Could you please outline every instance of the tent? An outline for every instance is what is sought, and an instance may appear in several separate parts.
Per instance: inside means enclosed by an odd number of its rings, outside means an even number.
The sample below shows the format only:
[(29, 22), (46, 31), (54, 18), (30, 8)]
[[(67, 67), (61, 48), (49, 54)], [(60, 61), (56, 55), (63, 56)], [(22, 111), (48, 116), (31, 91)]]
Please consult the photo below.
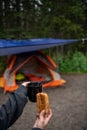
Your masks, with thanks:
[(19, 84), (24, 81), (41, 82), (43, 87), (45, 88), (48, 87), (54, 87), (63, 85), (66, 81), (65, 80), (61, 78), (60, 74), (58, 73), (58, 69), (56, 64), (55, 63), (51, 58), (50, 56), (44, 54), (40, 51), (35, 51), (33, 52), (23, 53), (14, 55), (10, 55), (7, 60), (7, 67), (4, 73), (3, 78), (3, 84), (5, 92), (9, 92), (13, 91), (17, 89)]

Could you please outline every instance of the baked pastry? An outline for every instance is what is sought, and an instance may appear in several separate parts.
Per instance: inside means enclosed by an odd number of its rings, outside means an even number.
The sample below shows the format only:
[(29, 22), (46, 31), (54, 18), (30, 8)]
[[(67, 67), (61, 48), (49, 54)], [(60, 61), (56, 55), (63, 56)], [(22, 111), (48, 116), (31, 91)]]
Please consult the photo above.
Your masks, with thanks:
[(36, 97), (36, 101), (39, 114), (42, 110), (45, 110), (47, 114), (49, 112), (50, 108), (49, 102), (49, 98), (47, 93), (41, 92), (42, 93), (37, 93)]

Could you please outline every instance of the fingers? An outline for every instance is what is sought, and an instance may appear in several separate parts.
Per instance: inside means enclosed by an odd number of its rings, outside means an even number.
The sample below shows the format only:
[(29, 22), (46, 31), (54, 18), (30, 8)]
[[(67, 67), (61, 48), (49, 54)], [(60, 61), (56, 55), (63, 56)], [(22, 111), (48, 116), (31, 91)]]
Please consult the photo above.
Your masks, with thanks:
[(52, 117), (53, 114), (51, 108), (49, 112), (51, 117)]
[(46, 118), (47, 122), (51, 119), (52, 115), (52, 111), (51, 108), (47, 114), (44, 109), (43, 111), (42, 109), (41, 113), (36, 114), (36, 118), (38, 119), (45, 120)]
[(49, 113), (46, 114), (47, 119), (49, 120), (52, 116), (52, 110), (50, 109)]
[(48, 118), (49, 120), (52, 116), (52, 111), (51, 108), (47, 114), (45, 111), (46, 110), (42, 110), (39, 116), (42, 118), (43, 117), (44, 118)]
[(39, 114), (40, 113), (36, 114), (36, 118), (39, 119), (40, 118)]
[(22, 85), (26, 87), (30, 82), (31, 81), (26, 81), (28, 82), (23, 82)]
[(46, 116), (45, 118), (46, 114), (45, 110), (43, 110), (38, 114), (36, 115), (37, 119), (39, 119), (41, 122), (45, 120)]

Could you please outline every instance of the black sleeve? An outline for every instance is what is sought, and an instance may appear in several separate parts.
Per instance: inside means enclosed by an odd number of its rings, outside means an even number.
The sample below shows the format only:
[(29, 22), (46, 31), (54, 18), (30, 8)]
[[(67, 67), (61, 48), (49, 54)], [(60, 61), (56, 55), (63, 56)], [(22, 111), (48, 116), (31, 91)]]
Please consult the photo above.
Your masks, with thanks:
[(24, 107), (27, 102), (27, 88), (21, 85), (15, 92), (11, 93), (10, 94), (8, 99), (0, 108), (0, 130), (7, 130), (7, 128), (11, 126), (18, 118), (22, 113)]
[(43, 129), (37, 128), (32, 128), (32, 130), (41, 130)]

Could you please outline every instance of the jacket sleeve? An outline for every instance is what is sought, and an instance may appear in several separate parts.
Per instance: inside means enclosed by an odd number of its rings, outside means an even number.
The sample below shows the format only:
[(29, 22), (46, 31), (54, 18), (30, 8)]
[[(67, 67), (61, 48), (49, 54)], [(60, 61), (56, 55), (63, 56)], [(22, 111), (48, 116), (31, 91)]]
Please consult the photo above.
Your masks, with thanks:
[(41, 130), (43, 129), (37, 128), (32, 128), (32, 130)]
[(5, 130), (13, 124), (18, 118), (22, 113), (24, 107), (27, 102), (28, 98), (27, 100), (27, 88), (22, 85), (16, 90), (16, 91), (9, 94), (9, 98), (8, 99), (0, 108), (0, 130)]

